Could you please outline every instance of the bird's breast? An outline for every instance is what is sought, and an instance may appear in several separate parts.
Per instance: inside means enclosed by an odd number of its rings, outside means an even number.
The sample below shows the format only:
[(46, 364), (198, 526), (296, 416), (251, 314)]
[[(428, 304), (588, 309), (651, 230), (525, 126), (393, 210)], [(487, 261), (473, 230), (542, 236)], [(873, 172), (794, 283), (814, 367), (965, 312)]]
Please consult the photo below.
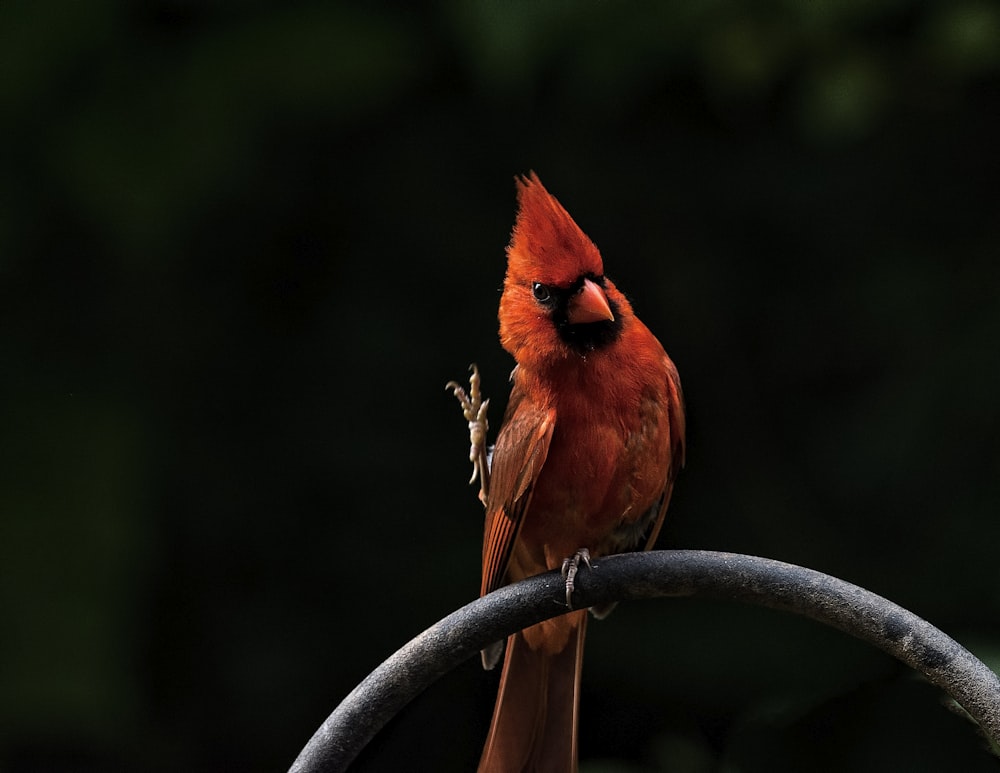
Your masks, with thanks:
[(650, 419), (655, 410), (655, 400), (640, 395), (629, 401), (618, 400), (616, 411), (607, 405), (565, 405), (557, 409), (556, 424), (547, 458), (536, 483), (531, 504), (523, 523), (522, 539), (534, 545), (545, 546), (545, 569), (556, 568), (565, 557), (585, 546), (595, 557), (619, 549), (621, 529), (646, 517), (650, 509), (662, 492), (667, 461), (657, 447), (667, 445), (660, 442), (658, 424)]

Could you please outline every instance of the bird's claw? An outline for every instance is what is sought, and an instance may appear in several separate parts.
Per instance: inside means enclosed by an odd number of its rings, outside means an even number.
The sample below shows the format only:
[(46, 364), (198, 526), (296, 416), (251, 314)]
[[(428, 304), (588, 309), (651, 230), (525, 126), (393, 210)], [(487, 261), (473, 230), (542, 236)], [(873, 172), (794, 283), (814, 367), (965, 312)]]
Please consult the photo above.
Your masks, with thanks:
[(464, 416), (468, 422), (470, 438), (470, 451), (469, 458), (473, 465), (473, 472), (468, 483), (473, 484), (478, 478), (480, 482), (480, 499), (485, 505), (489, 484), (489, 469), (486, 443), (488, 428), (487, 412), (489, 400), (482, 400), (480, 375), (476, 364), (471, 364), (470, 369), (469, 388), (468, 393), (457, 381), (449, 381), (446, 385), (446, 389), (452, 391), (459, 402)]
[(561, 571), (562, 575), (565, 579), (565, 587), (567, 607), (572, 608), (572, 595), (575, 589), (575, 579), (581, 564), (585, 564), (588, 568), (592, 568), (590, 552), (587, 548), (579, 548), (573, 556), (563, 560)]

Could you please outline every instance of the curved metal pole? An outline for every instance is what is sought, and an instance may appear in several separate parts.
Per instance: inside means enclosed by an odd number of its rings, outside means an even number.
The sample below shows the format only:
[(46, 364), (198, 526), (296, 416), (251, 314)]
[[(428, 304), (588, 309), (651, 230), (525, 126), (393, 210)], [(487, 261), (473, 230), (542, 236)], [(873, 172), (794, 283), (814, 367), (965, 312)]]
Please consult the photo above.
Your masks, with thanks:
[[(950, 637), (904, 608), (862, 588), (813, 570), (760, 557), (707, 551), (656, 551), (609, 556), (594, 562), (594, 570), (579, 573), (573, 600), (578, 607), (642, 598), (698, 596), (736, 600), (804, 615), (871, 643), (923, 674), (930, 682), (944, 690), (970, 714), (994, 743), (1000, 743), (1000, 680), (988, 667)], [(404, 706), (430, 684), (492, 642), (499, 641), (515, 631), (566, 611), (564, 583), (558, 572), (550, 572), (502, 588), (455, 611), (410, 641), (365, 678), (338, 706), (311, 738), (291, 767), (291, 773), (338, 773), (345, 770), (372, 737)]]

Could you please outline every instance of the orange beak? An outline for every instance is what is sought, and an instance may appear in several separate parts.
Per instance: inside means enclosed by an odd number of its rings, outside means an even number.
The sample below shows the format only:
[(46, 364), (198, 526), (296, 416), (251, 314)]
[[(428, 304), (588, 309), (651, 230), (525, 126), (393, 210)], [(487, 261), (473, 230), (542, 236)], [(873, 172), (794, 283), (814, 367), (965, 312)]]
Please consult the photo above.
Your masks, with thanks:
[(579, 324), (614, 320), (614, 316), (609, 306), (606, 296), (601, 288), (591, 280), (585, 279), (583, 285), (577, 293), (568, 302), (567, 317), (569, 324)]

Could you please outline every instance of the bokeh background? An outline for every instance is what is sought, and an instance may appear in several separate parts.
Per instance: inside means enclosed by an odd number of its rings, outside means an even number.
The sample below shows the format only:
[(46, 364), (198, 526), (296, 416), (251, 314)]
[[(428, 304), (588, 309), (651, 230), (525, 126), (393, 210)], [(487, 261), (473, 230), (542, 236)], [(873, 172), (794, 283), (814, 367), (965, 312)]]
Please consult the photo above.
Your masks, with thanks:
[[(496, 311), (514, 205), (513, 175), (534, 169), (602, 249), (608, 271), (679, 364), (689, 404), (689, 453), (660, 546), (730, 550), (796, 562), (863, 585), (930, 619), (996, 668), (1000, 662), (1000, 7), (984, 0), (889, 0), (743, 3), (443, 2), (407, 6), (314, 2), (3, 2), (0, 6), (2, 140), (0, 189), (0, 771), (282, 771), (337, 702), (389, 653), (477, 593), (482, 514), (468, 479), (466, 427), (444, 385), (478, 361), (499, 423), (511, 361), (496, 341)], [(806, 620), (722, 602), (664, 600), (628, 605), (589, 630), (580, 751), (586, 771), (996, 770), (977, 733), (929, 687), (877, 651)], [(497, 679), (471, 661), (433, 687), (393, 722), (358, 760), (356, 770), (471, 770), (486, 731)]]

